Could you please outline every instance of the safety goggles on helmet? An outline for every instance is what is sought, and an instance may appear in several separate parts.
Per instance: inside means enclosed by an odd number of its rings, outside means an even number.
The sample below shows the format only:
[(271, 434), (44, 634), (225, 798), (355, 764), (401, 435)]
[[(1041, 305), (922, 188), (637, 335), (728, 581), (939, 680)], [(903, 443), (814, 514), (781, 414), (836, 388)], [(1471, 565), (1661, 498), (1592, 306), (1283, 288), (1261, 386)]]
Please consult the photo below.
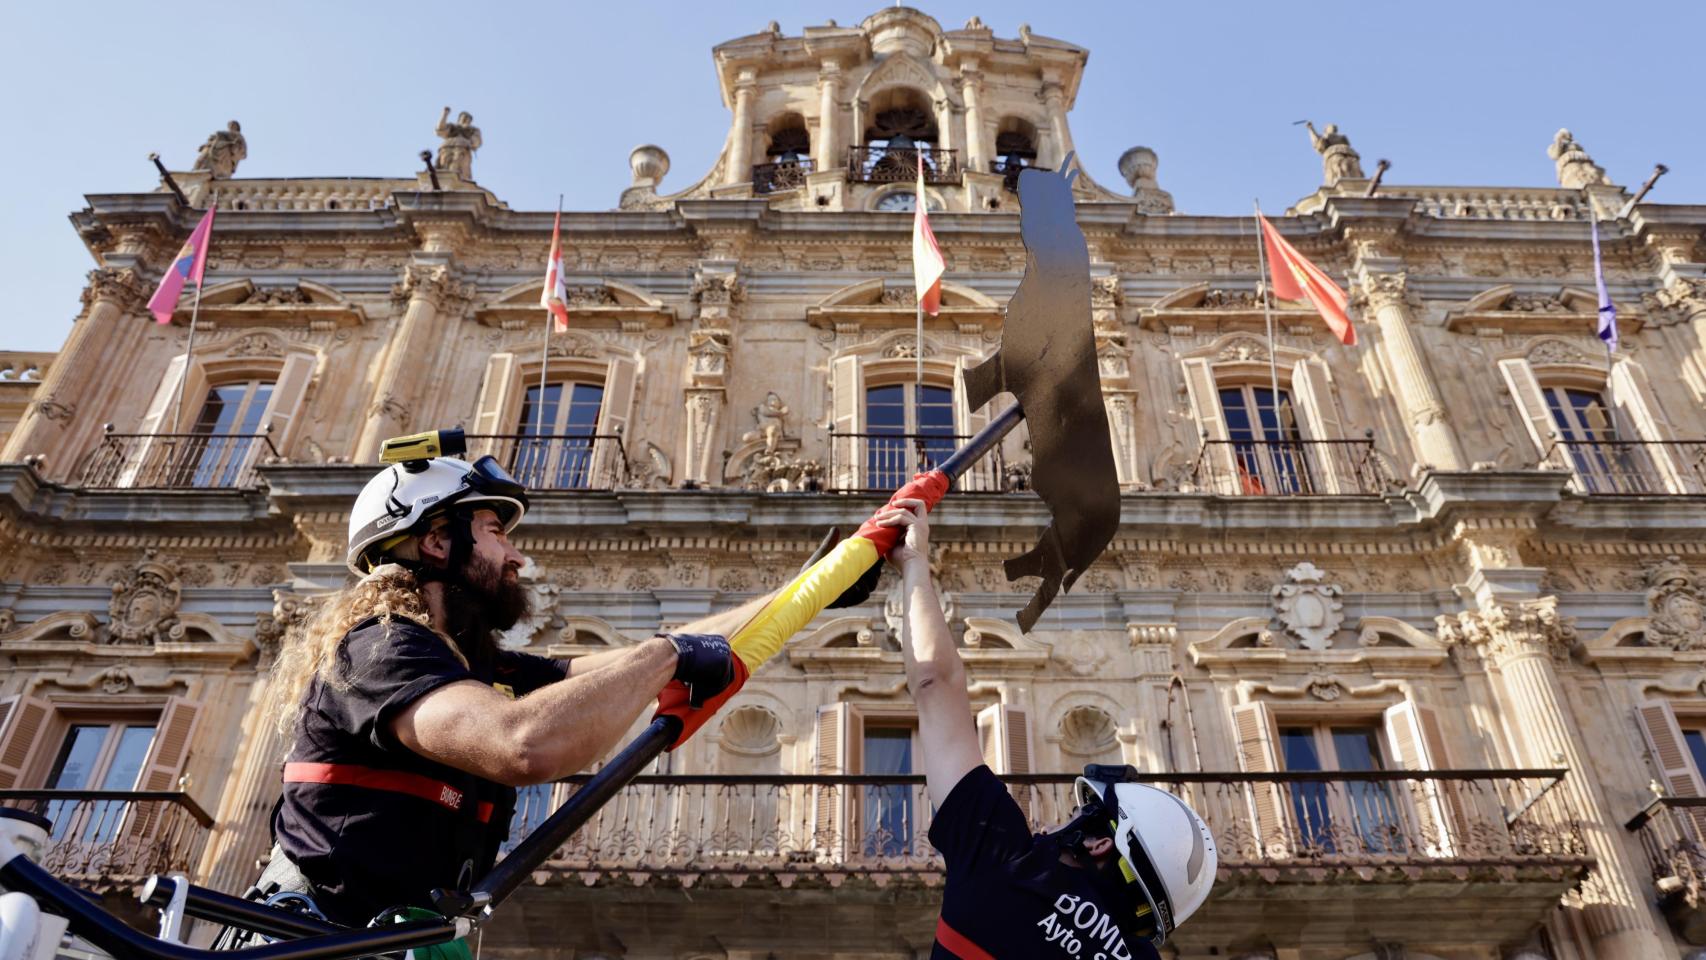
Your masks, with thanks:
[(472, 462), (471, 469), (464, 479), (464, 483), (471, 492), (486, 496), (516, 501), (523, 512), (530, 507), (525, 486), (506, 471), (493, 456), (485, 455)]
[[(1161, 881), (1134, 825), (1123, 817), (1114, 795), (1114, 781), (1080, 778), (1075, 785), (1076, 801), (1080, 808), (1080, 815), (1107, 829), (1117, 851), (1118, 865), (1126, 885), (1124, 892), (1134, 917), (1133, 932), (1146, 938), (1158, 948), (1162, 945), (1173, 927), (1171, 905), (1167, 898), (1165, 885)], [(1093, 789), (1092, 782), (1103, 787), (1100, 795)]]

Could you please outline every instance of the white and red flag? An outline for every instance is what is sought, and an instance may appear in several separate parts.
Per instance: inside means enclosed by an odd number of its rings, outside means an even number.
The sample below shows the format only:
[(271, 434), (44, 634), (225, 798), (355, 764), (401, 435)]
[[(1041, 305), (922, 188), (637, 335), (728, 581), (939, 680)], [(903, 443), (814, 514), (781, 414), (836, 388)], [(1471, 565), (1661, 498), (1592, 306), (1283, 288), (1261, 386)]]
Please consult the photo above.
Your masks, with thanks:
[(941, 278), (945, 270), (945, 262), (928, 220), (923, 164), (923, 150), (918, 150), (918, 173), (912, 243), (913, 266), (917, 301), (922, 312), (934, 316), (939, 314), (941, 294)]
[(1307, 299), (1318, 311), (1334, 334), (1346, 345), (1354, 345), (1357, 341), (1355, 331), (1347, 315), (1348, 299), (1343, 290), (1324, 272), (1293, 248), (1259, 212), (1257, 216), (1266, 245), (1273, 295), (1279, 299), (1295, 301)]
[(567, 293), (560, 239), (560, 226), (561, 212), (559, 208), (554, 221), (553, 236), (540, 303), (553, 315), (556, 332), (566, 332), (568, 328)]

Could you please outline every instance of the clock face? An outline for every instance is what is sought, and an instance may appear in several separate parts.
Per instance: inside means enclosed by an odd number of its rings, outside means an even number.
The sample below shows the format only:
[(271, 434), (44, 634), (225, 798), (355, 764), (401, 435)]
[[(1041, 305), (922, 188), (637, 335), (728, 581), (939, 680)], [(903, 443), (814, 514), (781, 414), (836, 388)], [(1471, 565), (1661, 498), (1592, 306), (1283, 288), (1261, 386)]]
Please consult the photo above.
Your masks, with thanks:
[(916, 208), (917, 198), (914, 191), (895, 191), (880, 197), (874, 209), (884, 212), (913, 212)]

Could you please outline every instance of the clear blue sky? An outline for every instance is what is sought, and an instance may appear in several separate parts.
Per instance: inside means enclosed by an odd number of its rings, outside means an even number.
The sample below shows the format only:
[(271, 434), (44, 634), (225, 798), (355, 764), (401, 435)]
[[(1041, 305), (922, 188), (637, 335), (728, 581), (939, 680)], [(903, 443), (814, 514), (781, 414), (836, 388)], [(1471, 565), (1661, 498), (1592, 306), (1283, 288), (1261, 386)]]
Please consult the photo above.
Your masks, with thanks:
[[(598, 4), (401, 2), (86, 4), (8, 2), (0, 45), (0, 81), (13, 134), (0, 160), (0, 249), (10, 286), (0, 324), (0, 349), (56, 349), (68, 332), (90, 259), (66, 220), (86, 193), (152, 189), (157, 182), (145, 155), (155, 150), (175, 169), (187, 168), (206, 135), (236, 117), (250, 146), (239, 176), (410, 175), (443, 105), (472, 112), (485, 137), (475, 177), (516, 208), (549, 209), (562, 191), (570, 209), (610, 209), (628, 182), (627, 154), (638, 143), (657, 142), (673, 159), (664, 190), (683, 189), (707, 171), (728, 129), (709, 54), (712, 45), (778, 21), (788, 35), (831, 19), (853, 25), (880, 7), (877, 2), (661, 3), (638, 0)], [(1551, 186), (1556, 182), (1544, 148), (1565, 125), (1618, 183), (1637, 185), (1658, 161), (1672, 167), (1653, 200), (1706, 204), (1706, 137), (1700, 68), (1706, 4), (1490, 0), (1413, 3), (1347, 2), (1178, 3), (946, 0), (922, 6), (949, 29), (976, 13), (1001, 37), (1015, 37), (1021, 22), (1092, 51), (1071, 123), (1082, 158), (1103, 184), (1123, 186), (1114, 164), (1124, 148), (1141, 143), (1160, 152), (1160, 181), (1186, 213), (1245, 215), (1254, 196), (1276, 211), (1315, 189), (1321, 168), (1296, 120), (1340, 123), (1371, 169), (1375, 158), (1390, 158), (1394, 183)]]

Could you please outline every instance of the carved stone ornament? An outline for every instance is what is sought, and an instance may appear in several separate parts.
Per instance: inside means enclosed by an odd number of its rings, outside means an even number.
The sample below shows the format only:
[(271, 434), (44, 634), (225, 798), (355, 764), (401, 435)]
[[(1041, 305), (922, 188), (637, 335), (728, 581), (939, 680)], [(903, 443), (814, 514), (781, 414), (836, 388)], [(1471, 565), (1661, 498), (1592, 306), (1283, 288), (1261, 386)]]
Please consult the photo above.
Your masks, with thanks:
[(1605, 170), (1593, 161), (1587, 152), (1576, 142), (1568, 129), (1560, 129), (1555, 136), (1553, 143), (1547, 149), (1548, 156), (1554, 160), (1559, 185), (1565, 189), (1580, 189), (1587, 186), (1603, 185), (1609, 183)]
[(1576, 631), (1571, 618), (1564, 617), (1557, 611), (1557, 597), (1543, 597), (1538, 599), (1513, 603), (1494, 603), (1480, 610), (1462, 612), (1454, 616), (1442, 615), (1436, 619), (1441, 642), (1449, 646), (1467, 646), (1497, 661), (1502, 661), (1528, 655), (1543, 655), (1558, 659), (1566, 657), (1576, 641)]
[(12, 608), (8, 607), (6, 608), (0, 608), (0, 635), (9, 633), (16, 629), (17, 623), (17, 618), (16, 611)]
[(1573, 345), (1562, 340), (1548, 339), (1538, 343), (1527, 352), (1526, 358), (1531, 365), (1535, 366), (1565, 364), (1584, 365), (1590, 363), (1585, 353)]
[(1706, 279), (1676, 277), (1660, 291), (1641, 295), (1643, 306), (1651, 318), (1659, 325), (1689, 320), (1706, 315)]
[(1288, 582), (1274, 587), (1272, 593), (1277, 618), (1288, 634), (1294, 637), (1307, 649), (1320, 650), (1330, 646), (1332, 638), (1344, 621), (1341, 587), (1322, 583), (1325, 574), (1306, 560), (1288, 571)]
[(1258, 309), (1263, 305), (1255, 290), (1231, 290), (1215, 288), (1205, 292), (1197, 308), (1204, 309)]
[(281, 306), (294, 305), (308, 305), (312, 302), (308, 294), (298, 286), (289, 287), (255, 287), (239, 302), (245, 305)]
[(1699, 577), (1677, 557), (1671, 556), (1648, 572), (1646, 598), (1650, 613), (1650, 623), (1645, 635), (1649, 644), (1666, 646), (1678, 650), (1706, 649), (1706, 591), (1702, 590)]
[(1334, 702), (1341, 698), (1346, 692), (1346, 688), (1338, 678), (1330, 674), (1317, 670), (1310, 675), (1304, 689), (1311, 697), (1324, 702)]
[(790, 407), (773, 391), (769, 391), (762, 402), (751, 410), (757, 428), (744, 434), (740, 437), (744, 444), (762, 440), (762, 453), (774, 454), (785, 435), (786, 418), (790, 412)]
[[(883, 351), (883, 357), (889, 359), (912, 359), (917, 357), (919, 348), (916, 336), (908, 335), (894, 339)], [(923, 356), (927, 358), (936, 356), (936, 348), (927, 341), (923, 345)]]
[(184, 639), (185, 631), (177, 616), (181, 600), (181, 586), (177, 569), (173, 565), (155, 560), (152, 550), (143, 561), (125, 571), (111, 584), (112, 596), (109, 606), (110, 619), (101, 636), (101, 642), (112, 644), (153, 644)]
[(1360, 286), (1362, 294), (1371, 308), (1377, 310), (1390, 307), (1409, 305), (1412, 301), (1412, 293), (1405, 273), (1368, 273), (1363, 276)]
[(228, 357), (250, 357), (275, 358), (283, 356), (283, 346), (274, 338), (263, 334), (251, 333), (240, 338), (224, 351)]
[(123, 312), (129, 312), (142, 304), (150, 293), (134, 270), (98, 268), (88, 272), (85, 296), (89, 303), (104, 301), (112, 302)]
[(1124, 304), (1124, 299), (1120, 276), (1114, 275), (1093, 278), (1092, 282), (1091, 301), (1093, 308), (1104, 309), (1117, 308)]
[(744, 286), (738, 275), (731, 273), (701, 273), (695, 277), (691, 290), (691, 298), (694, 302), (702, 304), (728, 304), (736, 302), (744, 298)]
[(909, 286), (885, 286), (881, 292), (878, 301), (881, 305), (912, 308), (916, 305), (916, 290)]
[(1560, 292), (1549, 295), (1513, 293), (1503, 301), (1499, 309), (1508, 312), (1559, 314), (1566, 314), (1574, 312)]
[(1268, 359), (1268, 347), (1260, 340), (1253, 337), (1239, 337), (1227, 343), (1215, 356), (1216, 362), (1264, 361)]
[(198, 150), (192, 170), (208, 172), (212, 178), (227, 179), (233, 176), (239, 163), (247, 157), (247, 146), (238, 121), (230, 120), (225, 130), (215, 131)]

